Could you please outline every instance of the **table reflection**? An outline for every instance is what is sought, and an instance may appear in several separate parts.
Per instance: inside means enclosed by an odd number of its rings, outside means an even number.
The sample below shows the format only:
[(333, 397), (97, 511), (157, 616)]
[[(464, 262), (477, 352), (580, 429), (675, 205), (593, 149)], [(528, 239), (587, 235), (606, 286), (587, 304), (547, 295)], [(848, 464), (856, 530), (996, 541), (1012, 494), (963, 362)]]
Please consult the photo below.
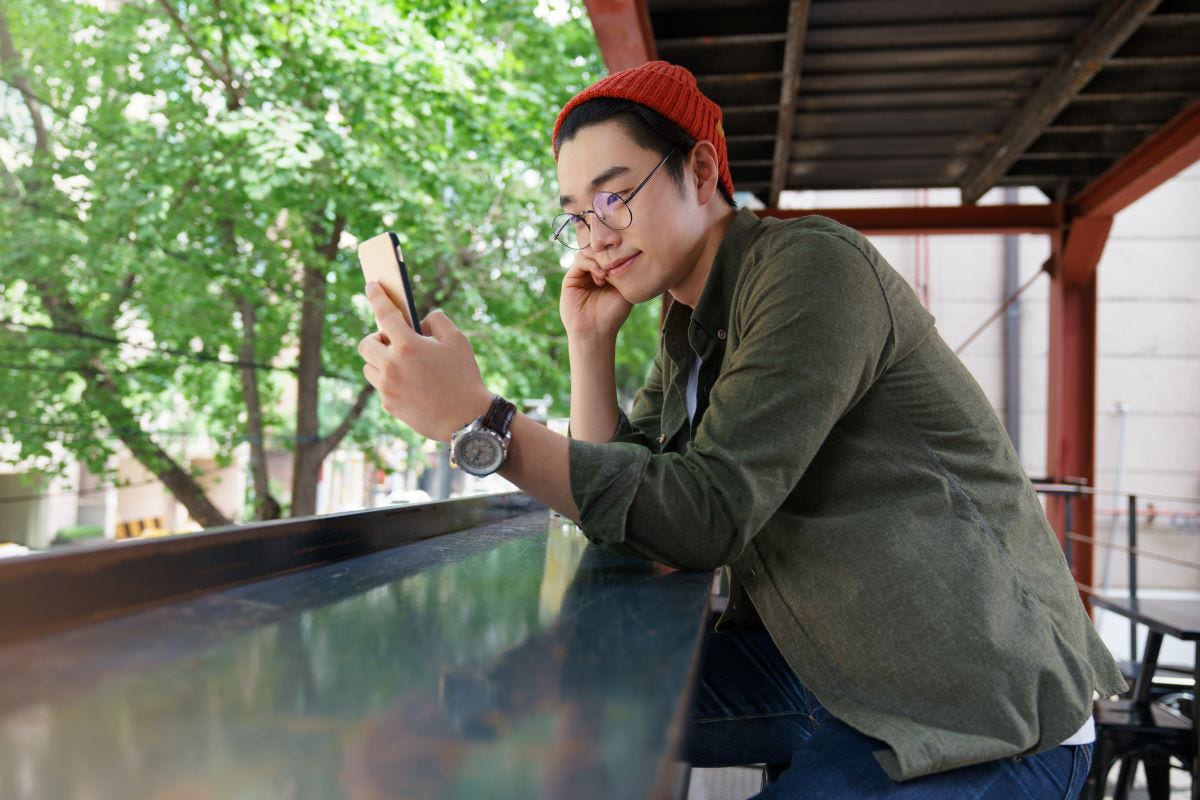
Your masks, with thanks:
[(648, 562), (611, 556), (591, 547), (574, 525), (542, 511), (422, 542), (245, 586), (0, 651), (0, 667), (9, 677), (0, 696), (0, 798), (461, 797), (638, 797), (653, 785), (664, 758), (706, 605), (707, 574), (655, 574)]

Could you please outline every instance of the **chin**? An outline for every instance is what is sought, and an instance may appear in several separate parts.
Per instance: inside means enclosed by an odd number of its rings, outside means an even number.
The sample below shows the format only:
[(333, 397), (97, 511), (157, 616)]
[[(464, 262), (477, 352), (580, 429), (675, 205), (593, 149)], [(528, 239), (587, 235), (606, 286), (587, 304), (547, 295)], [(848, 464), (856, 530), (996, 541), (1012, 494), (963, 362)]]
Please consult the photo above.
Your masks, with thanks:
[(640, 290), (633, 287), (625, 287), (623, 288), (618, 288), (618, 291), (626, 301), (633, 305), (637, 305), (653, 299), (659, 295)]
[(648, 285), (638, 282), (631, 281), (630, 283), (621, 286), (613, 285), (627, 302), (631, 304), (636, 305), (652, 300), (660, 296), (666, 290), (657, 288), (653, 285)]

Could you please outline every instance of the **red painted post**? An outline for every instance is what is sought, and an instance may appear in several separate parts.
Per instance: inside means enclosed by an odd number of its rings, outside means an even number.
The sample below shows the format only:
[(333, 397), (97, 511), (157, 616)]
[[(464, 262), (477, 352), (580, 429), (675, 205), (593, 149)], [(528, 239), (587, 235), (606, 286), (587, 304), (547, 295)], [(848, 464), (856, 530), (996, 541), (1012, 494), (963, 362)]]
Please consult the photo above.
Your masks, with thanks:
[[(657, 50), (648, 10), (645, 0), (584, 0), (603, 59), (610, 74), (657, 59)], [(666, 292), (661, 299), (660, 326), (664, 321), (670, 298)]]
[(656, 45), (645, 0), (584, 0), (602, 56), (610, 73), (627, 69), (657, 58)]
[[(1047, 476), (1055, 482), (1095, 486), (1095, 425), (1097, 266), (1111, 227), (1112, 217), (1085, 217), (1074, 220), (1056, 240), (1048, 267), (1050, 274), (1048, 409), (1047, 432)], [(1047, 514), (1062, 543), (1070, 547), (1075, 580), (1087, 588), (1093, 585), (1093, 543), (1089, 541), (1067, 541), (1065, 504), (1073, 499), (1053, 495), (1047, 499)], [(1094, 497), (1083, 493), (1074, 500), (1073, 534), (1094, 540)], [(1088, 593), (1080, 591), (1086, 609), (1092, 614)]]

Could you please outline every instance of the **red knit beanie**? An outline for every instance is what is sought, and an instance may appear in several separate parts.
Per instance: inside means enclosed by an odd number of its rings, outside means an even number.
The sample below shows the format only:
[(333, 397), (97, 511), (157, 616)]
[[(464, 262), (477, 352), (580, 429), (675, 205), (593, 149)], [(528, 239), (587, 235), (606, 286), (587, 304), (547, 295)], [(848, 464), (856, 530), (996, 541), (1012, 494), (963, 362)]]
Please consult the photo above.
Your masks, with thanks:
[(552, 143), (556, 162), (558, 157), (558, 135), (563, 122), (573, 109), (591, 99), (602, 97), (625, 99), (647, 106), (678, 125), (697, 141), (708, 140), (716, 149), (720, 183), (732, 197), (733, 185), (729, 169), (726, 144), (720, 107), (701, 92), (693, 74), (685, 68), (659, 60), (655, 60), (612, 74), (596, 82), (572, 98), (560, 111), (553, 130)]

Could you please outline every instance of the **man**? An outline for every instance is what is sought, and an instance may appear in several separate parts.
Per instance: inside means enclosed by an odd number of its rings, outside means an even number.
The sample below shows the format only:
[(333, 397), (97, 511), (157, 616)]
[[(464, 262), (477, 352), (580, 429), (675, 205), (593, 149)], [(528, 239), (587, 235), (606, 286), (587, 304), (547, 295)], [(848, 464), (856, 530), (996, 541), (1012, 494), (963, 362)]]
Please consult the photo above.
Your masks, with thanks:
[[(999, 420), (979, 387), (943, 341), (909, 287), (862, 235), (822, 217), (766, 221), (735, 207), (719, 110), (680, 66), (655, 61), (605, 78), (572, 99), (559, 114), (553, 137), (564, 215), (554, 222), (554, 237), (579, 254), (564, 281), (560, 310), (569, 340), (572, 387), (569, 439), (536, 424), (484, 388), (465, 336), (439, 311), (427, 318), (428, 339), (416, 335), (377, 288), (368, 293), (386, 336), (370, 335), (360, 345), (367, 377), (380, 391), (386, 409), (428, 437), (456, 441), (456, 457), (471, 465), (488, 461), (461, 441), (512, 442), (493, 451), (503, 476), (580, 524), (587, 538), (607, 549), (688, 569), (730, 568), (730, 603), (709, 638), (685, 757), (696, 767), (769, 761), (789, 766), (761, 796), (776, 798), (1071, 798), (1080, 791), (1091, 763), (1093, 691), (1113, 695), (1128, 687), (1086, 615), (1059, 546)], [(671, 297), (657, 357), (628, 417), (616, 405), (613, 358), (616, 333), (634, 305), (667, 291)]]

